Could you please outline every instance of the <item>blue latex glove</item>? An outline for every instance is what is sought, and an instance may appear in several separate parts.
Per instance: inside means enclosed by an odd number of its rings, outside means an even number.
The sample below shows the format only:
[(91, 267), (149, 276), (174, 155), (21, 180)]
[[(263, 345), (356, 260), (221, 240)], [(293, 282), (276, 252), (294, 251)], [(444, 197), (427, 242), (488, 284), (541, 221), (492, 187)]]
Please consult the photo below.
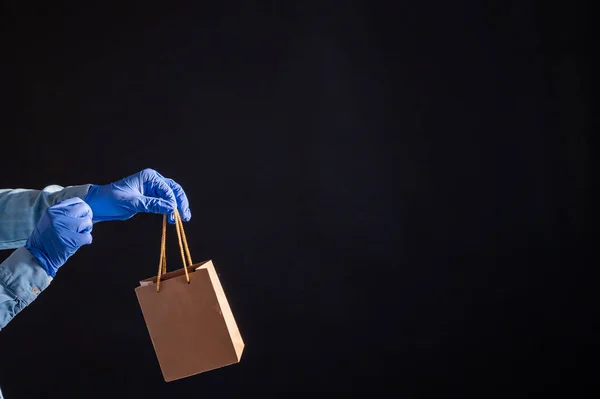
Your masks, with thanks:
[(91, 233), (93, 224), (92, 219), (93, 215), (90, 207), (82, 200), (76, 197), (61, 202), (46, 209), (38, 222), (36, 227), (24, 246), (34, 257), (49, 276), (54, 277), (57, 271), (81, 246), (91, 244), (93, 239)]
[(139, 212), (143, 212), (169, 215), (169, 223), (174, 224), (174, 209), (178, 209), (183, 221), (188, 222), (191, 218), (191, 212), (189, 208), (189, 202), (185, 193), (180, 185), (171, 179), (165, 178), (156, 171), (151, 169), (146, 169), (142, 171), (111, 184), (103, 185), (92, 185), (84, 201), (89, 204), (93, 211), (95, 221), (127, 220)]

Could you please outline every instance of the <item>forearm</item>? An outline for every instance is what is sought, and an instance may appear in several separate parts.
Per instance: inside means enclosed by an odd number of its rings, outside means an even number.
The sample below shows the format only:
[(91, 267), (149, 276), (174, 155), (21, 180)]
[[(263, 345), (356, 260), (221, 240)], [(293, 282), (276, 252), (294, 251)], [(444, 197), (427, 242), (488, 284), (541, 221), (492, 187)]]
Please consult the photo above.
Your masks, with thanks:
[(17, 314), (37, 298), (42, 291), (47, 288), (52, 280), (26, 248), (22, 247), (14, 251), (4, 262), (0, 264), (0, 330), (6, 326), (12, 319)]
[(77, 197), (84, 199), (91, 185), (70, 186), (65, 188), (55, 185), (49, 186), (41, 190), (17, 189), (0, 189), (0, 249), (8, 249), (17, 248), (23, 246), (30, 235), (42, 214), (47, 208), (59, 202), (70, 198)]

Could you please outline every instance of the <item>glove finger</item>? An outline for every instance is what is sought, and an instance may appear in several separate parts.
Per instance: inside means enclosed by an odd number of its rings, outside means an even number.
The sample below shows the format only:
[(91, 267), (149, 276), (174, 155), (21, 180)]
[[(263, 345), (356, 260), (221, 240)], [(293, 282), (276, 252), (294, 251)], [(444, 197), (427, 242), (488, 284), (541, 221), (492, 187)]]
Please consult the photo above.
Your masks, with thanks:
[(173, 209), (177, 203), (175, 195), (171, 188), (161, 176), (156, 172), (152, 173), (154, 174), (149, 174), (144, 183), (144, 195), (148, 197), (156, 197), (172, 203)]
[(60, 235), (60, 240), (67, 248), (71, 254), (84, 245), (88, 245), (92, 243), (92, 236), (90, 232), (84, 233), (79, 233), (72, 231), (64, 232)]
[[(181, 186), (172, 179), (162, 176), (158, 171), (152, 170), (153, 173), (164, 180), (169, 186), (173, 191), (176, 197), (178, 210), (183, 220), (187, 222), (191, 219), (191, 212), (189, 209), (189, 202), (186, 195)], [(174, 224), (175, 220), (174, 213), (170, 213), (168, 219), (169, 224)]]
[(82, 201), (83, 202), (72, 205), (68, 207), (68, 215), (72, 217), (81, 218), (90, 218), (90, 220), (93, 216), (93, 212), (90, 206), (86, 203)]
[(85, 234), (86, 233), (91, 233), (91, 232), (93, 228), (93, 223), (91, 218), (87, 218), (78, 219), (78, 223), (77, 227), (76, 232)]
[(137, 212), (142, 212), (160, 214), (171, 214), (174, 210), (174, 205), (170, 202), (160, 198), (141, 196), (133, 203), (134, 207)]
[(177, 200), (177, 204), (179, 212), (184, 222), (190, 221), (191, 217), (191, 212), (189, 208), (189, 201), (186, 194), (181, 185), (176, 182), (173, 179), (167, 178), (164, 179), (173, 191)]
[(54, 205), (56, 207), (64, 207), (75, 204), (82, 203), (83, 201), (81, 198), (77, 197), (74, 197), (61, 201)]
[[(73, 198), (62, 202), (48, 209), (52, 213), (76, 218), (89, 217), (91, 218), (93, 216), (92, 211), (88, 204), (79, 198), (75, 199)], [(65, 202), (70, 201), (67, 203)]]
[(81, 244), (82, 245), (88, 245), (92, 244), (93, 240), (92, 234), (90, 232), (86, 232), (84, 233), (80, 233), (79, 237), (79, 241)]
[(75, 233), (91, 232), (93, 227), (93, 223), (91, 217), (86, 217), (82, 218), (67, 216), (63, 216), (54, 220), (54, 225), (58, 228), (64, 230)]

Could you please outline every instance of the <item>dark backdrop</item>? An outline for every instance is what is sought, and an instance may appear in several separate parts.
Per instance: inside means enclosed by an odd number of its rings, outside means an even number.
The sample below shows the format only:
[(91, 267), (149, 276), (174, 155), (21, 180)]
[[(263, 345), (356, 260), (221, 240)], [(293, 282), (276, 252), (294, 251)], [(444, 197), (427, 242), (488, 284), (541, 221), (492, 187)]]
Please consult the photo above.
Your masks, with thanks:
[(1, 132), (0, 187), (40, 188), (50, 184), (108, 183), (149, 166), (180, 182), (189, 194), (194, 219), (186, 226), (194, 259), (214, 259), (247, 346), (240, 364), (168, 384), (164, 383), (133, 291), (139, 280), (155, 273), (159, 248), (160, 217), (141, 214), (128, 221), (95, 225), (93, 245), (78, 252), (59, 273), (49, 289), (0, 333), (0, 385), (8, 399), (39, 398), (229, 397), (254, 392), (395, 392), (420, 397), (434, 391), (491, 393), (503, 388), (525, 394), (559, 388), (586, 389), (596, 368), (585, 366), (585, 355), (592, 347), (591, 293), (581, 272), (589, 259), (587, 242), (589, 167), (586, 129), (589, 121), (588, 66), (583, 47), (590, 10), (579, 6), (560, 7), (543, 2), (319, 2), (265, 2), (225, 2), (219, 5), (169, 6), (61, 7), (8, 2), (2, 19)]

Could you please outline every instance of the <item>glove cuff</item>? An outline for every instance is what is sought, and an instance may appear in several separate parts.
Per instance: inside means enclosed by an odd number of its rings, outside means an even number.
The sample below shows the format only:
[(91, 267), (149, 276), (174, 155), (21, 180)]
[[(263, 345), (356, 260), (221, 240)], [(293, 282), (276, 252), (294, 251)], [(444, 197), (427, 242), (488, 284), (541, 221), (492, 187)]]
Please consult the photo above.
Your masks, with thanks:
[(48, 276), (54, 278), (59, 267), (54, 266), (45, 253), (34, 247), (30, 245), (30, 241), (28, 240), (25, 245), (25, 247), (37, 261), (42, 269), (45, 271)]
[(91, 184), (88, 190), (86, 195), (81, 199), (85, 200), (83, 201), (89, 204), (89, 202), (96, 193), (100, 188), (101, 186), (99, 185)]

